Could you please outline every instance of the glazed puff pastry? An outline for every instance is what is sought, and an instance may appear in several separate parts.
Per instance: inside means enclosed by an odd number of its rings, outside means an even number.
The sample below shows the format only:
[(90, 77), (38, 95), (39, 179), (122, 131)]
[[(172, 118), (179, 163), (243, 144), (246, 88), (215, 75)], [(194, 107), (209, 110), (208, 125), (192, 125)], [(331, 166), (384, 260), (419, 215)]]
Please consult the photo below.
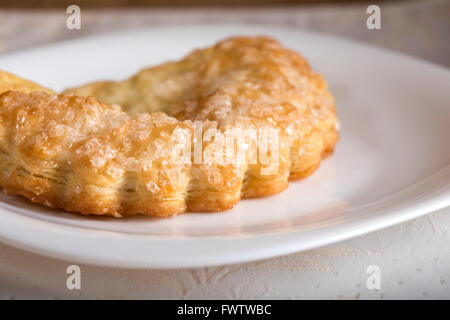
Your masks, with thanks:
[[(284, 49), (277, 41), (263, 37), (241, 37), (224, 40), (212, 47), (195, 51), (179, 62), (171, 62), (139, 72), (136, 76), (121, 82), (100, 82), (69, 90), (61, 95), (55, 95), (43, 89), (14, 86), (0, 96), (0, 186), (6, 192), (22, 195), (37, 203), (86, 214), (121, 216), (138, 214), (168, 216), (187, 211), (216, 211), (229, 209), (242, 198), (266, 196), (280, 192), (288, 187), (288, 180), (306, 177), (316, 170), (324, 156), (332, 152), (338, 139), (338, 123), (333, 100), (322, 77), (311, 70), (307, 63), (298, 53)], [(250, 153), (236, 161), (224, 161), (222, 156), (235, 152), (236, 146), (222, 143), (233, 130), (259, 133), (268, 130), (276, 130), (276, 153), (267, 152), (257, 138), (253, 151), (259, 155), (271, 153), (271, 162), (250, 161)], [(195, 147), (200, 143), (200, 153)]]

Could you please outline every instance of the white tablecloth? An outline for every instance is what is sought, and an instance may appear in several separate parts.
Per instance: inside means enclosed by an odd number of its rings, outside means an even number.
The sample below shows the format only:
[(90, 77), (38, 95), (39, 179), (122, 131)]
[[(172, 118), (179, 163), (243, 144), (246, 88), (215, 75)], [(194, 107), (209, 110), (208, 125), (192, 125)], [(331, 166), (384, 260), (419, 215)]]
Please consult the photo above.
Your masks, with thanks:
[[(301, 253), (257, 262), (219, 267), (182, 270), (135, 270), (111, 269), (81, 265), (81, 290), (68, 290), (66, 286), (66, 268), (77, 261), (64, 262), (40, 256), (0, 244), (0, 298), (8, 299), (31, 298), (193, 298), (218, 299), (250, 298), (322, 298), (337, 299), (450, 298), (450, 207), (403, 224), (333, 245)], [(342, 6), (304, 6), (284, 8), (185, 9), (82, 10), (82, 30), (67, 30), (65, 26), (66, 10), (34, 11), (12, 11), (0, 10), (0, 53), (85, 35), (154, 25), (179, 24), (190, 22), (239, 22), (284, 25), (333, 33), (414, 55), (450, 67), (450, 16), (450, 3), (446, 0), (406, 1), (382, 4), (382, 30), (374, 31), (366, 29), (366, 7), (358, 4)], [(369, 276), (367, 268), (372, 265), (379, 266), (381, 289), (369, 290), (366, 283)]]

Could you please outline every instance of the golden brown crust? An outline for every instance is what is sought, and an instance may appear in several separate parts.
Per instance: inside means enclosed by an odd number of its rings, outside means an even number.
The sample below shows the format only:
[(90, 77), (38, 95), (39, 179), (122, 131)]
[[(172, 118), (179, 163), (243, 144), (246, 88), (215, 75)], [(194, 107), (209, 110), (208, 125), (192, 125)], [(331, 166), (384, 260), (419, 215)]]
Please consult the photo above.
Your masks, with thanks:
[(49, 89), (43, 87), (31, 81), (23, 79), (5, 71), (0, 70), (0, 94), (9, 90), (18, 90), (23, 92), (28, 93), (36, 91), (42, 91), (50, 93), (53, 93), (53, 91)]
[[(303, 178), (315, 171), (324, 155), (332, 151), (338, 139), (337, 119), (333, 100), (322, 77), (311, 70), (305, 60), (296, 53), (282, 48), (278, 42), (264, 37), (227, 39), (210, 48), (195, 51), (182, 60), (143, 70), (135, 76), (122, 82), (101, 82), (69, 90), (66, 94), (57, 96), (42, 92), (27, 94), (20, 92), (6, 92), (0, 96), (0, 185), (8, 192), (22, 195), (34, 201), (45, 205), (88, 214), (121, 216), (138, 214), (167, 216), (187, 211), (216, 211), (229, 209), (242, 198), (266, 196), (280, 192), (288, 187), (288, 180)], [(216, 143), (233, 129), (244, 130), (279, 130), (275, 163), (251, 162), (247, 154), (240, 163), (218, 162), (218, 155), (230, 152), (230, 146)], [(195, 151), (190, 154), (187, 161), (174, 161), (183, 157), (176, 152), (191, 151), (196, 143), (194, 121), (200, 121), (202, 128), (202, 143), (203, 163), (195, 162)], [(261, 154), (262, 147), (258, 141), (255, 152)], [(206, 137), (209, 132), (216, 132), (215, 138)]]

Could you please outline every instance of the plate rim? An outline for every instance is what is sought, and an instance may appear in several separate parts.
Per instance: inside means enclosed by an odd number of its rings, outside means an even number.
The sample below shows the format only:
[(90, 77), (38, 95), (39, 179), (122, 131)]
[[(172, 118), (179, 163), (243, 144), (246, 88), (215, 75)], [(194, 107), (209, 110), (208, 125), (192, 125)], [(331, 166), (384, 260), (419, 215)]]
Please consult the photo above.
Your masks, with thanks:
[[(80, 227), (70, 226), (60, 226), (58, 232), (47, 234), (48, 229), (53, 223), (11, 213), (6, 212), (9, 218), (4, 216), (0, 225), (0, 240), (5, 243), (24, 250), (63, 260), (89, 265), (135, 269), (156, 268), (170, 269), (204, 267), (247, 262), (279, 256), (320, 247), (395, 225), (441, 209), (450, 205), (450, 173), (450, 165), (434, 175), (443, 175), (446, 181), (437, 193), (432, 194), (429, 198), (412, 205), (392, 211), (388, 215), (390, 219), (375, 214), (363, 219), (355, 219), (344, 224), (327, 226), (317, 229), (302, 231), (296, 231), (271, 235), (259, 235), (245, 236), (245, 240), (252, 242), (252, 246), (241, 247), (242, 237), (234, 238), (216, 238), (202, 239), (198, 237), (194, 238), (157, 239), (150, 236), (138, 235), (128, 235), (123, 239), (120, 233), (116, 232), (88, 230)], [(124, 245), (124, 241), (128, 242), (124, 247), (129, 248), (131, 244), (135, 249), (147, 249), (155, 245), (163, 253), (168, 247), (176, 245), (180, 247), (176, 251), (192, 254), (189, 260), (184, 259), (182, 255), (163, 255), (154, 260), (148, 255), (134, 255), (124, 260), (117, 256), (115, 251), (107, 250), (116, 245)], [(96, 246), (84, 246), (71, 247), (71, 251), (57, 242), (59, 236), (71, 237), (73, 241), (83, 236), (85, 241), (99, 240), (103, 242), (99, 247), (107, 251), (107, 255), (99, 256), (97, 250), (93, 250)], [(229, 247), (226, 250), (240, 249), (226, 254), (217, 254), (217, 250), (210, 250), (219, 246)], [(17, 233), (17, 225), (14, 232), (10, 225), (15, 225), (18, 219), (24, 222), (18, 226), (21, 230), (19, 239), (10, 235)], [(423, 181), (407, 189), (416, 189), (424, 185)], [(29, 238), (26, 233), (29, 229), (33, 230), (34, 236)], [(198, 240), (208, 241), (207, 245), (202, 244), (199, 249)], [(36, 233), (46, 235), (42, 238), (35, 238)], [(322, 232), (327, 232), (327, 238), (323, 239)], [(301, 242), (303, 238), (308, 238), (308, 242)], [(195, 250), (189, 245), (196, 244)]]

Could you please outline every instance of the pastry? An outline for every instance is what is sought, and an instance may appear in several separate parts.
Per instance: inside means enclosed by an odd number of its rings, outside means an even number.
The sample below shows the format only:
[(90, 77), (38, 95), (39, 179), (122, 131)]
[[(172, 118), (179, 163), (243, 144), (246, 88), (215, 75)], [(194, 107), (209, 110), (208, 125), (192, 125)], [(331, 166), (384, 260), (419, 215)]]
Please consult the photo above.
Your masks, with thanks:
[[(284, 49), (277, 41), (263, 37), (241, 37), (224, 40), (212, 47), (195, 51), (182, 60), (143, 70), (130, 79), (120, 82), (99, 82), (68, 90), (60, 96), (35, 87), (14, 85), (0, 96), (0, 188), (9, 193), (22, 195), (34, 202), (85, 214), (110, 215), (117, 217), (136, 214), (168, 216), (187, 211), (217, 211), (229, 209), (242, 198), (269, 196), (288, 187), (288, 181), (306, 177), (316, 170), (324, 156), (332, 152), (338, 138), (338, 124), (333, 99), (322, 76), (312, 71), (300, 54)], [(3, 92), (8, 85), (0, 84)]]
[(45, 88), (31, 81), (23, 79), (12, 74), (11, 73), (0, 70), (0, 94), (6, 91), (11, 90), (19, 90), (27, 93), (35, 91), (43, 91), (51, 93), (53, 92), (52, 90)]

